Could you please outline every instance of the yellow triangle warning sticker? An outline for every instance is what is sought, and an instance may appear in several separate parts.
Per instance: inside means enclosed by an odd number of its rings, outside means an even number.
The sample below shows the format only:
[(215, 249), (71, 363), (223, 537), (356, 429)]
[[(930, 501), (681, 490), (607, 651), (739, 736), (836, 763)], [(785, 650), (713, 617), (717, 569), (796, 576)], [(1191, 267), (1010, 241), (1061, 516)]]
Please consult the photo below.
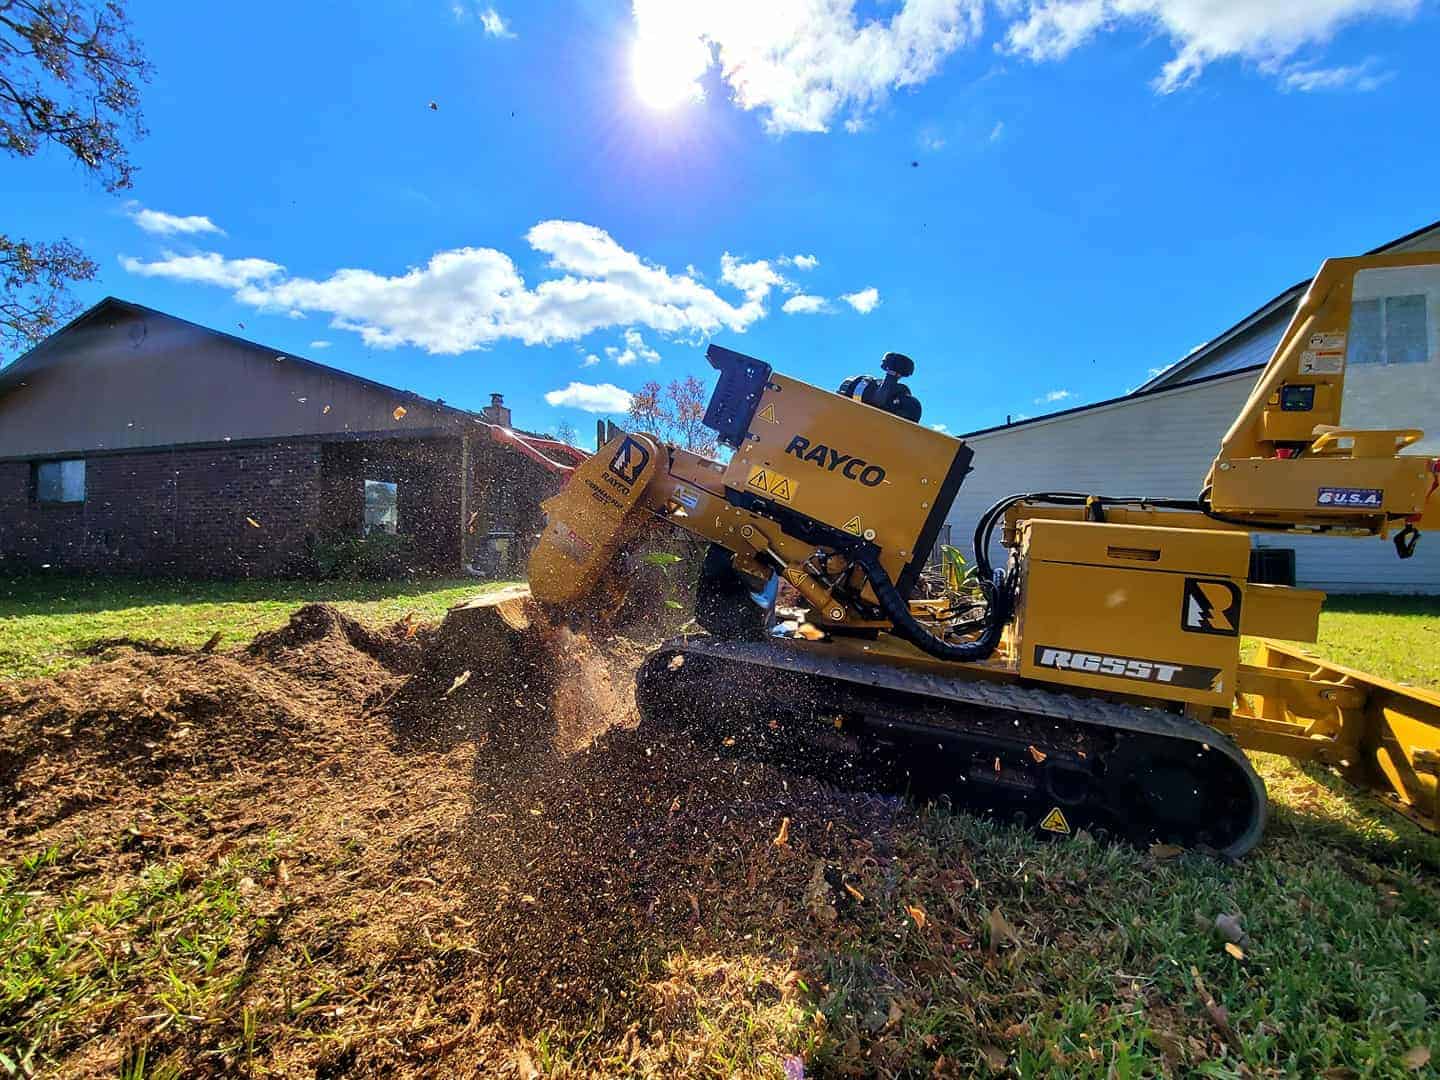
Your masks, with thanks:
[(844, 524), (843, 529), (846, 532), (857, 536), (861, 535), (862, 530), (860, 522), (860, 518), (857, 514)]
[(1040, 829), (1068, 836), (1071, 832), (1071, 828), (1061, 810), (1058, 806), (1051, 809), (1040, 823)]
[(747, 486), (753, 487), (763, 491), (769, 491), (769, 481), (767, 473), (764, 469), (756, 469), (750, 476), (747, 482)]
[(790, 480), (780, 476), (773, 484), (770, 489), (770, 493), (776, 498), (785, 501), (790, 501), (792, 497)]
[(775, 413), (775, 408), (773, 403), (766, 405), (759, 413), (759, 419), (772, 423), (779, 423)]

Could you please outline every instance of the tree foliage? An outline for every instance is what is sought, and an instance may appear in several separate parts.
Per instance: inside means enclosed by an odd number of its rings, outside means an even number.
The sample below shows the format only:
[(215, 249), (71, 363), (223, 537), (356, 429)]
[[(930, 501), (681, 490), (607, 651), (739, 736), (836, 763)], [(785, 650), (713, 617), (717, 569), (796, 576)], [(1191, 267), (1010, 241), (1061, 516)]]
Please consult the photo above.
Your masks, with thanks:
[[(145, 135), (139, 97), (139, 86), (150, 78), (151, 68), (131, 30), (121, 0), (0, 0), (0, 149), (20, 158), (34, 157), (43, 146), (59, 147), (111, 193), (130, 188), (134, 174), (126, 140)], [(42, 243), (0, 235), (0, 340), (7, 350), (33, 342), (59, 324), (74, 310), (67, 283), (95, 277), (96, 265), (68, 240)]]
[(658, 381), (649, 381), (633, 394), (628, 416), (636, 425), (684, 448), (706, 456), (713, 456), (718, 448), (713, 432), (702, 424), (708, 398), (705, 384), (693, 375), (680, 380), (673, 380), (664, 388)]
[(68, 284), (73, 281), (94, 279), (97, 265), (66, 239), (47, 244), (13, 240), (0, 233), (0, 349), (8, 351), (22, 348), (51, 332), (74, 307), (68, 296)]

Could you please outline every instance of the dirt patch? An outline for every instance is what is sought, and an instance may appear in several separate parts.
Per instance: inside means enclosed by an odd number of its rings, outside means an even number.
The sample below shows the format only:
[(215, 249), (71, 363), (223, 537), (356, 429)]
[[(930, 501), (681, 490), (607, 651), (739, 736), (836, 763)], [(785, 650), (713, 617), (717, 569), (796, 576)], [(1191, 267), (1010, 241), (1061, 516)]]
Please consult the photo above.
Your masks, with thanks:
[[(40, 1039), (35, 1060), (74, 1075), (113, 1071), (140, 1053), (191, 1074), (373, 1075), (396, 1070), (468, 1076), (513, 1071), (544, 1030), (586, 1032), (573, 1067), (625, 1061), (628, 1069), (672, 1076), (684, 1064), (671, 1059), (695, 1025), (705, 985), (757, 984), (789, 1024), (796, 1009), (795, 955), (773, 943), (783, 929), (810, 918), (806, 896), (816, 865), (875, 857), (878, 836), (898, 812), (890, 801), (842, 794), (668, 737), (645, 738), (636, 730), (630, 683), (644, 649), (622, 636), (606, 640), (457, 613), (440, 628), (366, 628), (325, 606), (306, 606), (284, 627), (232, 652), (162, 654), (116, 642), (96, 664), (0, 691), (0, 840), (7, 862), (48, 853), (27, 879), (32, 915), (98, 899), (135, 917), (97, 916), (72, 970), (55, 970), (0, 1008), (0, 1027)], [(114, 986), (73, 1016), (58, 1006), (72, 977)], [(777, 1068), (783, 1046), (760, 1041), (755, 1058)], [(199, 963), (193, 941), (214, 939)], [(786, 843), (771, 843), (788, 817)]]

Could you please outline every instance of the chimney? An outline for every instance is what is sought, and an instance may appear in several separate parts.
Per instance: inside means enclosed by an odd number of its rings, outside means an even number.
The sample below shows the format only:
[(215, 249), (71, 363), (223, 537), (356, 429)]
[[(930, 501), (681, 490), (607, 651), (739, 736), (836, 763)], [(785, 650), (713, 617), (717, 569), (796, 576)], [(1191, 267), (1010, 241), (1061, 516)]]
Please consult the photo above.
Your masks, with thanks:
[(511, 410), (503, 404), (503, 395), (499, 393), (491, 393), (491, 405), (482, 410), (482, 415), (487, 422), (507, 428), (511, 427)]

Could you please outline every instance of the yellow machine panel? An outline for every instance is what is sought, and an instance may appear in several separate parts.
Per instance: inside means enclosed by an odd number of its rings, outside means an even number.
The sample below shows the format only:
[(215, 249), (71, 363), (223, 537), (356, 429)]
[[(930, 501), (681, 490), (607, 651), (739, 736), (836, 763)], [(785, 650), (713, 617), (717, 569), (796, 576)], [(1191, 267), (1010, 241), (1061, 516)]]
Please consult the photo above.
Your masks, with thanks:
[(772, 513), (790, 510), (847, 534), (873, 542), (882, 551), (881, 563), (904, 592), (924, 561), (971, 459), (971, 451), (959, 440), (837, 394), (788, 377), (771, 374), (760, 395), (747, 436), (736, 451), (723, 478), (726, 486)]
[(562, 492), (541, 504), (547, 515), (545, 527), (529, 561), (529, 580), (534, 597), (544, 603), (558, 606), (572, 604), (593, 592), (621, 543), (647, 522), (634, 513), (656, 475), (668, 472), (668, 451), (649, 435), (622, 433), (610, 441), (602, 450), (577, 467)]
[(1225, 707), (1234, 696), (1241, 619), (1250, 546), (1247, 535), (1101, 523), (1035, 520), (1023, 525), (1021, 598), (1017, 619), (1020, 671), (1024, 677), (1108, 691)]

